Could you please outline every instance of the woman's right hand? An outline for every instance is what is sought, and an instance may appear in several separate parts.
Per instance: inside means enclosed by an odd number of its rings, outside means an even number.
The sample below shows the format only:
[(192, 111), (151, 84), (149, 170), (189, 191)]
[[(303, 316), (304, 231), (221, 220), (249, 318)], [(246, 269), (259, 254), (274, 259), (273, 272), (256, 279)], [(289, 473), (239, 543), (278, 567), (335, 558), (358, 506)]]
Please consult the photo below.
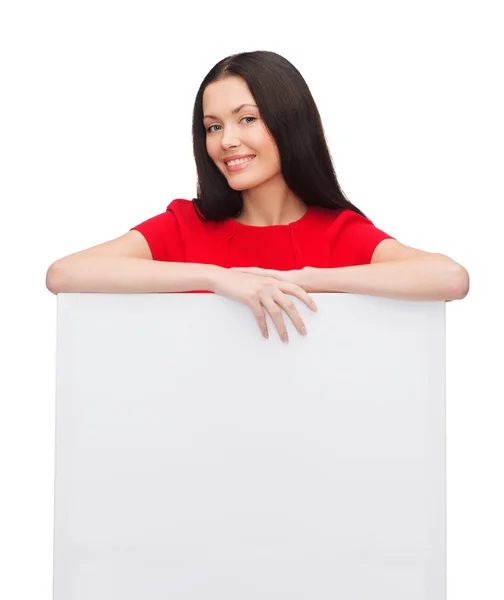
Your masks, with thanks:
[(294, 304), (288, 295), (295, 296), (301, 300), (312, 310), (316, 310), (316, 306), (310, 295), (298, 285), (270, 277), (246, 273), (222, 268), (215, 279), (215, 284), (212, 289), (216, 294), (242, 302), (251, 308), (264, 337), (268, 339), (268, 331), (264, 309), (270, 314), (282, 341), (288, 342), (288, 336), (283, 317), (282, 309), (286, 312), (301, 335), (306, 335), (306, 327)]

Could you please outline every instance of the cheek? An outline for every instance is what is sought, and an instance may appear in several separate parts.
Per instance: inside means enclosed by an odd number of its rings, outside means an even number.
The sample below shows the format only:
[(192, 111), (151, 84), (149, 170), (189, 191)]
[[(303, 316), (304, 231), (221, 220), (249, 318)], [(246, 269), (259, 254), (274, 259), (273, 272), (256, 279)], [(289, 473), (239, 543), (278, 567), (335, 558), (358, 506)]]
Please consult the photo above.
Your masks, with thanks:
[(264, 132), (256, 130), (257, 131), (251, 132), (247, 138), (247, 142), (250, 146), (263, 153), (267, 153), (271, 152), (271, 145), (270, 141), (268, 137)]
[(264, 156), (267, 156), (269, 160), (273, 160), (276, 162), (279, 157), (275, 143), (271, 136), (265, 131), (255, 133), (254, 147)]
[(217, 161), (218, 161), (219, 157), (219, 149), (218, 144), (207, 138), (206, 143), (206, 149), (209, 156), (212, 160)]

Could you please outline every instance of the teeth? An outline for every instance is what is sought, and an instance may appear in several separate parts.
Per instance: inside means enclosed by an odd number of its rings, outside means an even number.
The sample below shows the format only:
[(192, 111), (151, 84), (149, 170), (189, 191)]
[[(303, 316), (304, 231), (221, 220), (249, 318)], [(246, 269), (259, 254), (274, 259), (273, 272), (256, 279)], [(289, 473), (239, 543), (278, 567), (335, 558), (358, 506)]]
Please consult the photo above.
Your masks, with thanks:
[(232, 166), (244, 163), (253, 159), (253, 157), (247, 157), (249, 158), (244, 158), (236, 160), (230, 161), (226, 164), (228, 164), (228, 166)]

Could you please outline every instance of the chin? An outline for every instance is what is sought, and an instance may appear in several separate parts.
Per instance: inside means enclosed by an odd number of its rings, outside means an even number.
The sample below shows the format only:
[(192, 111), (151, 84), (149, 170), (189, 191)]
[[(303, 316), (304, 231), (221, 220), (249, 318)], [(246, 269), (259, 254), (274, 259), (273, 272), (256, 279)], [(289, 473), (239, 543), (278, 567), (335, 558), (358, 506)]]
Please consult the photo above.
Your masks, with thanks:
[(254, 182), (249, 182), (245, 181), (240, 183), (236, 182), (230, 182), (228, 179), (228, 184), (233, 190), (238, 191), (242, 191), (251, 189), (258, 186), (261, 182), (258, 183)]
[(239, 185), (232, 185), (228, 183), (230, 188), (234, 190), (235, 191), (242, 191), (252, 189), (250, 188), (254, 186), (246, 185), (237, 186)]

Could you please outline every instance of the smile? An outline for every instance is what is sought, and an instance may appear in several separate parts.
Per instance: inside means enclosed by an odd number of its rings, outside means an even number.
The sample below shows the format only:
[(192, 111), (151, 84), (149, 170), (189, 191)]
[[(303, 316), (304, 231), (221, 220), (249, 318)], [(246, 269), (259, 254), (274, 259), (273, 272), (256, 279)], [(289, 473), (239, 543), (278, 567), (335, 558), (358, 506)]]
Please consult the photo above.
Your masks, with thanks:
[(228, 171), (232, 172), (245, 169), (252, 161), (255, 157), (248, 157), (250, 158), (240, 159), (236, 161), (231, 161), (232, 164), (228, 163), (226, 165)]

